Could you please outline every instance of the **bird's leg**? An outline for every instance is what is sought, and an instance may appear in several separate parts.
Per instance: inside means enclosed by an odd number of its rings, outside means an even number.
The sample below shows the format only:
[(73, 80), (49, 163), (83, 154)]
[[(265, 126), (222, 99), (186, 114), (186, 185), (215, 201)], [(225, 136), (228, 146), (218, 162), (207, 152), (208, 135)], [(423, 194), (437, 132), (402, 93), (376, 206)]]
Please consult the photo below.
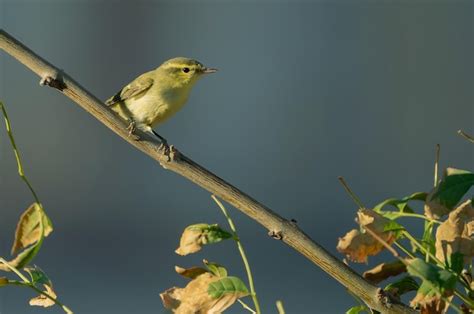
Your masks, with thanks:
[(167, 140), (160, 135), (155, 131), (152, 128), (151, 131), (156, 137), (158, 137), (163, 145), (168, 146), (167, 141)]
[(153, 130), (151, 126), (147, 126), (147, 131), (148, 131), (155, 135), (161, 142), (160, 148), (164, 149), (164, 155), (168, 157), (168, 161), (172, 160), (171, 159), (170, 154), (171, 151), (166, 139)]

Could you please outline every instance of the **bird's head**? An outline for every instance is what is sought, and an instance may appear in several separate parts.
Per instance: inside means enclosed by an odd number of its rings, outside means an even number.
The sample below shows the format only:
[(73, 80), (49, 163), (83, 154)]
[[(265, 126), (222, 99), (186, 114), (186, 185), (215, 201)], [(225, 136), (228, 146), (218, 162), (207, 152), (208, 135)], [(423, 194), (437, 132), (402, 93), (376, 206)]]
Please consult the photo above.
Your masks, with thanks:
[(195, 60), (183, 57), (179, 57), (168, 60), (161, 65), (158, 69), (164, 77), (163, 78), (176, 88), (185, 87), (190, 87), (200, 78), (204, 75), (216, 72), (218, 70), (213, 68), (209, 68), (205, 66), (201, 63)]

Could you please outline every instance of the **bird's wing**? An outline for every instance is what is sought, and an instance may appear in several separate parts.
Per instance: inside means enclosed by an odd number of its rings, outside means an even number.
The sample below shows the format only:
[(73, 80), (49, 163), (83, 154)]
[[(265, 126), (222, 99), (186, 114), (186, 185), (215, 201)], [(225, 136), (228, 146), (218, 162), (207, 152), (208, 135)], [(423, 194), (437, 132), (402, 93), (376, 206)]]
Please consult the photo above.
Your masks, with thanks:
[(133, 97), (140, 96), (138, 95), (143, 94), (153, 85), (154, 81), (151, 77), (150, 72), (149, 72), (140, 76), (133, 81), (122, 89), (116, 94), (107, 100), (105, 101), (106, 105), (110, 106), (122, 101), (124, 101)]

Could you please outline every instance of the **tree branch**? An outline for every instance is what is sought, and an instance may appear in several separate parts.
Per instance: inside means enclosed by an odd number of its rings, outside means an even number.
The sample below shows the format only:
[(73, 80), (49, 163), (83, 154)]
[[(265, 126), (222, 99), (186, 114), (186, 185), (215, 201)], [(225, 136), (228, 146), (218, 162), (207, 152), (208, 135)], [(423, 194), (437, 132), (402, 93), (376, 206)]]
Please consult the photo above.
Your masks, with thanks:
[(370, 284), (354, 271), (315, 242), (311, 238), (298, 228), (296, 224), (285, 219), (254, 199), (193, 161), (172, 147), (169, 156), (165, 153), (165, 149), (156, 139), (137, 129), (140, 142), (128, 136), (127, 123), (105, 106), (103, 102), (82, 87), (69, 76), (36, 54), (27, 47), (3, 30), (0, 30), (0, 48), (23, 64), (42, 78), (43, 83), (57, 89), (75, 102), (117, 134), (132, 145), (160, 163), (164, 168), (179, 174), (227, 202), (269, 230), (269, 235), (284, 242), (306, 257), (363, 300), (373, 309), (383, 313), (418, 313), (405, 305), (394, 302), (388, 301), (386, 297), (381, 297), (380, 289)]

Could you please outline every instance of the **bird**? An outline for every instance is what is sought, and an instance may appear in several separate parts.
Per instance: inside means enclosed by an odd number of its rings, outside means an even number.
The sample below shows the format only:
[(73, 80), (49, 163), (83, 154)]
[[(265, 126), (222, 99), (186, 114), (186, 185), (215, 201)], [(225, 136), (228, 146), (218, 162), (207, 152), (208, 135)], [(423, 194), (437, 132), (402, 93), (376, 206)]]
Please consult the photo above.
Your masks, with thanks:
[[(157, 68), (141, 75), (125, 86), (114, 95), (105, 101), (105, 104), (121, 117), (129, 122), (127, 129), (130, 137), (136, 129), (139, 129), (152, 134), (159, 138), (162, 144), (167, 146), (167, 141), (152, 128), (164, 122), (180, 110), (186, 103), (193, 87), (198, 80), (206, 74), (215, 73), (217, 69), (204, 66), (201, 62), (190, 58), (181, 57), (177, 57), (168, 60), (163, 63)], [(139, 136), (135, 139), (139, 140)]]

